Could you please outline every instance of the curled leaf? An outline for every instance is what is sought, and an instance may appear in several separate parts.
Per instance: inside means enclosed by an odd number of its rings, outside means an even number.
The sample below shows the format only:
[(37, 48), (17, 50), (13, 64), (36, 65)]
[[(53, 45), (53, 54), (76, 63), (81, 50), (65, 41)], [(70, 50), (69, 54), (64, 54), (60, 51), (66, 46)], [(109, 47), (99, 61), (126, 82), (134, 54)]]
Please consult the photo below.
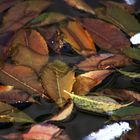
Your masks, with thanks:
[(94, 54), (96, 53), (96, 49), (95, 47), (92, 39), (88, 32), (84, 29), (78, 21), (69, 21), (68, 25), (65, 27), (61, 28), (62, 33), (63, 31), (64, 36), (64, 40), (69, 43), (76, 52), (80, 54), (85, 56), (89, 55)]
[(84, 95), (88, 93), (91, 89), (98, 85), (108, 76), (109, 76), (112, 71), (110, 70), (99, 70), (95, 71), (91, 71), (84, 74), (82, 74), (76, 77), (76, 81), (73, 86), (73, 90), (76, 94), (80, 95)]
[(85, 110), (90, 111), (101, 113), (105, 113), (110, 112), (114, 110), (121, 109), (119, 108), (125, 107), (131, 104), (132, 103), (122, 105), (118, 103), (110, 102), (101, 101), (101, 99), (99, 100), (93, 97), (94, 98), (91, 98), (87, 96), (81, 96), (69, 93), (70, 92), (65, 91), (72, 99), (73, 101), (76, 105), (78, 107)]
[(119, 31), (121, 30), (119, 29), (115, 26), (111, 24), (105, 22), (98, 19), (88, 18), (84, 18), (82, 24), (83, 22), (83, 25), (87, 30), (90, 34), (96, 44), (102, 49), (112, 53), (119, 53), (121, 52), (123, 48), (127, 48), (130, 47), (130, 43), (129, 41), (123, 33), (123, 32)]

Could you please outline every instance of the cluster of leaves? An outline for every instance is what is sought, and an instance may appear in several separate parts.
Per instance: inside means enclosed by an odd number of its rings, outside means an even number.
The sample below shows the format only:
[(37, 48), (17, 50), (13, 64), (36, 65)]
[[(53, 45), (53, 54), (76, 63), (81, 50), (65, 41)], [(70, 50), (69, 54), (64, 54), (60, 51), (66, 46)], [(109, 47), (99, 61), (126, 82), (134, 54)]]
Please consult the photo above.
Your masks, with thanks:
[[(59, 121), (63, 120), (70, 115), (74, 107), (73, 103), (80, 109), (108, 115), (113, 120), (134, 120), (140, 118), (140, 107), (136, 107), (131, 104), (135, 101), (140, 101), (140, 94), (136, 92), (123, 89), (104, 89), (89, 96), (88, 95), (91, 91), (112, 73), (117, 72), (133, 78), (140, 77), (140, 74), (121, 70), (120, 68), (125, 67), (130, 65), (134, 65), (133, 59), (140, 60), (140, 50), (133, 47), (129, 40), (131, 36), (139, 32), (140, 32), (140, 24), (134, 16), (135, 10), (133, 6), (129, 6), (125, 4), (108, 1), (104, 2), (98, 1), (99, 7), (94, 8), (83, 0), (65, 0), (60, 2), (48, 0), (2, 0), (0, 3), (1, 20), (0, 37), (0, 99), (0, 121), (21, 122), (25, 122), (36, 123), (30, 117), (16, 108), (10, 105), (11, 104), (28, 102), (37, 103), (33, 96), (39, 96), (48, 100), (52, 100), (59, 107), (61, 111), (43, 123), (33, 125), (27, 133), (23, 134), (11, 134), (2, 137), (13, 139), (17, 139), (21, 138), (26, 139), (54, 139), (61, 135), (62, 131), (57, 127), (47, 124), (48, 121)], [(42, 130), (40, 133), (40, 127)]]

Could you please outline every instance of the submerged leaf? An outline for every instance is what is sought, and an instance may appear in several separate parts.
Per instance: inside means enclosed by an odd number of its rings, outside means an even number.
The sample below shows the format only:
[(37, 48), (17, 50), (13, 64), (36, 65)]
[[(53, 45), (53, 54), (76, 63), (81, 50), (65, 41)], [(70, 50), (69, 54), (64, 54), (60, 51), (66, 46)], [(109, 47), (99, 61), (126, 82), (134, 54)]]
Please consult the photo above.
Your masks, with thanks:
[(30, 0), (26, 1), (20, 2), (16, 4), (11, 8), (8, 11), (4, 17), (3, 22), (3, 26), (0, 31), (1, 32), (14, 31), (20, 28), (33, 18), (35, 18), (43, 9), (47, 8), (50, 4), (50, 2), (45, 0)]
[(94, 15), (95, 13), (93, 9), (87, 4), (86, 3), (84, 0), (64, 0), (65, 2), (71, 6), (76, 8), (80, 10), (82, 10), (86, 12), (90, 13)]
[(110, 70), (99, 70), (95, 71), (91, 71), (84, 74), (82, 74), (76, 77), (76, 81), (73, 86), (73, 90), (76, 94), (80, 95), (84, 95), (88, 93), (91, 89), (100, 84), (112, 71)]
[(139, 60), (140, 60), (140, 49), (138, 48), (125, 48), (124, 50), (123, 48), (123, 53), (127, 56), (134, 59)]
[(76, 52), (84, 56), (88, 56), (89, 55), (94, 54), (96, 53), (96, 49), (94, 45), (94, 43), (91, 37), (88, 32), (84, 29), (78, 21), (69, 21), (68, 25), (65, 27), (61, 28), (62, 33), (63, 31), (64, 36), (64, 40), (69, 43)]
[(98, 98), (95, 98), (95, 100), (93, 95), (93, 98), (91, 98), (87, 96), (81, 96), (69, 93), (70, 92), (65, 91), (69, 96), (70, 94), (70, 96), (75, 104), (76, 104), (76, 106), (84, 110), (96, 112), (101, 113), (105, 113), (110, 112), (114, 110), (121, 109), (119, 108), (125, 107), (131, 104), (132, 103), (122, 105), (118, 103), (110, 102), (109, 101), (105, 102), (105, 100), (100, 101), (102, 100), (100, 99), (99, 101)]
[(22, 112), (16, 108), (10, 105), (0, 102), (0, 122), (24, 122), (33, 123), (34, 121), (27, 115), (23, 112)]
[(71, 71), (68, 66), (64, 63), (58, 60), (57, 60), (53, 62), (48, 64), (43, 70), (41, 74), (41, 78), (43, 86), (47, 92), (47, 93), (51, 99), (53, 99), (59, 106), (63, 106), (64, 99), (66, 100), (70, 97), (62, 90), (67, 90), (71, 92), (73, 84), (75, 81), (75, 75), (74, 71)]
[(105, 22), (98, 19), (88, 18), (84, 18), (82, 24), (83, 22), (83, 25), (87, 30), (90, 34), (96, 44), (102, 49), (112, 53), (119, 53), (121, 52), (123, 48), (127, 48), (130, 47), (130, 43), (128, 39), (126, 37), (124, 33), (123, 35), (123, 31), (122, 33), (118, 28), (111, 24)]
[(36, 74), (31, 68), (23, 66), (18, 66), (11, 64), (5, 64), (5, 66), (4, 67), (0, 69), (0, 82), (4, 84), (14, 86), (16, 88), (24, 90), (22, 91), (28, 91), (26, 92), (32, 93), (43, 94), (44, 91), (41, 84), (40, 83)]

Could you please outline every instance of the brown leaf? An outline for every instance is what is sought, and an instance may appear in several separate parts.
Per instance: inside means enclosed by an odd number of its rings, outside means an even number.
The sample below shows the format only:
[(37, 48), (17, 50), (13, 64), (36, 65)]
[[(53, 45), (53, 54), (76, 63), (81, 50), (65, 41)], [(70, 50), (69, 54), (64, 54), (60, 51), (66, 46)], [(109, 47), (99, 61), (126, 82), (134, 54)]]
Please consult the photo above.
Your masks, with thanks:
[(119, 29), (115, 26), (111, 24), (110, 24), (98, 19), (88, 18), (84, 18), (82, 24), (83, 22), (83, 25), (87, 30), (90, 34), (97, 45), (102, 49), (112, 53), (119, 53), (123, 50), (122, 49), (130, 47), (130, 43), (129, 41), (123, 33), (123, 32), (119, 31), (121, 30)]
[(78, 94), (79, 95), (83, 95), (87, 94), (90, 90), (101, 83), (112, 71), (110, 70), (99, 70), (95, 71), (91, 71), (80, 75), (76, 77), (76, 81), (73, 86), (73, 89), (74, 93)]
[(26, 1), (20, 2), (16, 4), (10, 9), (8, 11), (4, 17), (3, 22), (3, 26), (0, 31), (1, 33), (4, 32), (10, 31), (14, 31), (20, 28), (33, 18), (35, 18), (43, 9), (47, 8), (50, 4), (50, 2), (45, 0), (30, 0)]
[(140, 94), (137, 92), (129, 90), (121, 89), (105, 89), (99, 92), (95, 93), (95, 95), (99, 95), (100, 96), (101, 95), (108, 96), (120, 101), (140, 101)]
[(64, 40), (70, 44), (71, 44), (72, 48), (80, 54), (85, 56), (89, 55), (94, 54), (96, 53), (96, 49), (95, 47), (92, 39), (88, 32), (84, 29), (78, 21), (69, 21), (69, 22), (67, 26), (68, 27), (61, 28), (62, 33), (63, 31), (64, 36)]
[(90, 13), (94, 15), (95, 14), (94, 10), (89, 6), (91, 5), (89, 5), (83, 0), (64, 0), (65, 2), (71, 6), (76, 8), (80, 10), (82, 10), (86, 12)]
[(77, 65), (79, 69), (87, 71), (99, 69), (111, 68), (118, 67), (128, 66), (128, 65), (132, 64), (132, 60), (124, 55), (119, 54), (115, 54), (105, 53), (104, 54), (100, 54), (91, 56), (92, 57), (87, 58), (83, 61), (81, 62)]
[(30, 30), (21, 30), (15, 35), (12, 42), (11, 43), (10, 51), (11, 55), (11, 58), (16, 64), (23, 65), (31, 67), (38, 72), (39, 72), (43, 65), (44, 66), (48, 61), (48, 48), (46, 43), (42, 36), (36, 31), (32, 29), (30, 34)]
[(23, 66), (18, 66), (11, 64), (5, 64), (3, 68), (0, 69), (0, 82), (6, 85), (10, 85), (15, 87), (16, 88), (24, 90), (22, 91), (28, 91), (26, 92), (32, 93), (43, 94), (44, 91), (41, 84), (40, 83), (36, 74), (31, 68)]
[(73, 83), (75, 82), (75, 78), (74, 75), (75, 75), (74, 71), (71, 71), (68, 66), (64, 63), (56, 60), (56, 61), (53, 62), (47, 65), (43, 70), (41, 74), (41, 77), (43, 86), (47, 92), (47, 93), (51, 99), (52, 99), (60, 106), (64, 105), (63, 104), (63, 99), (67, 100), (70, 97), (63, 91), (66, 90), (71, 91), (72, 89)]

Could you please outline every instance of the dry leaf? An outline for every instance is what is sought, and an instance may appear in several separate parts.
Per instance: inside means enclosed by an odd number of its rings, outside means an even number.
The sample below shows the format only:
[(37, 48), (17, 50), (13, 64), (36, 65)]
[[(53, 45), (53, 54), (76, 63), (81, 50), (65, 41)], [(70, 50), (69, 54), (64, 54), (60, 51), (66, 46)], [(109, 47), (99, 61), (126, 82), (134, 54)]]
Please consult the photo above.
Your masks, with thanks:
[(102, 49), (112, 53), (119, 53), (125, 48), (126, 48), (130, 47), (130, 43), (128, 39), (126, 38), (125, 34), (122, 34), (124, 33), (119, 30), (121, 29), (119, 29), (115, 26), (111, 24), (105, 22), (98, 19), (89, 18), (85, 18), (84, 20), (83, 18), (83, 25), (87, 30), (90, 34), (96, 44)]
[(23, 66), (18, 66), (11, 64), (5, 64), (3, 68), (0, 69), (0, 82), (6, 85), (10, 85), (15, 87), (16, 88), (24, 90), (22, 91), (28, 91), (26, 92), (32, 93), (43, 94), (44, 92), (44, 91), (41, 84), (40, 83), (36, 74), (31, 68)]
[(76, 77), (76, 81), (73, 86), (73, 90), (76, 94), (80, 95), (84, 95), (88, 93), (91, 89), (100, 84), (112, 71), (110, 70), (98, 70), (96, 71), (91, 71), (80, 75)]
[(62, 33), (63, 31), (64, 36), (64, 40), (70, 44), (74, 50), (78, 52), (80, 54), (86, 56), (93, 54), (97, 53), (96, 52), (96, 48), (95, 47), (92, 39), (88, 32), (84, 29), (78, 21), (69, 21), (68, 25), (65, 27), (61, 28)]
[(45, 0), (30, 0), (26, 1), (20, 2), (16, 4), (11, 8), (8, 11), (4, 17), (3, 22), (3, 26), (0, 31), (1, 33), (4, 32), (10, 31), (14, 31), (20, 28), (33, 18), (35, 18), (43, 9), (47, 8), (50, 4), (50, 2)]

